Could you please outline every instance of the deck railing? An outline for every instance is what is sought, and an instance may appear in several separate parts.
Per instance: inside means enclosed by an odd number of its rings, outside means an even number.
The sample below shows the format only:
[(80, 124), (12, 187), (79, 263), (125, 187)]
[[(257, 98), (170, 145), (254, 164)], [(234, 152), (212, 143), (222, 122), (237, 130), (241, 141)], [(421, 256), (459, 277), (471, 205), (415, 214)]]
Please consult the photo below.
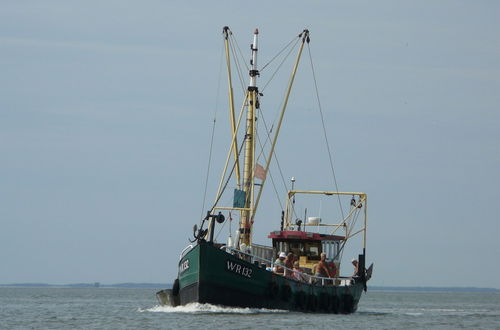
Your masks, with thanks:
[(182, 259), (188, 251), (190, 251), (193, 247), (193, 245), (191, 244), (189, 245), (182, 250), (179, 257), (179, 260), (183, 260)]
[[(302, 277), (304, 278), (304, 282), (314, 285), (329, 286), (347, 286), (353, 284), (355, 278), (351, 277), (339, 276), (332, 278), (313, 275), (301, 272)], [(259, 262), (259, 260), (261, 264), (269, 265), (272, 270), (275, 266), (273, 260), (269, 260), (234, 248), (223, 245), (220, 249), (232, 254), (248, 262), (255, 264)], [(279, 266), (282, 268), (288, 273), (292, 273), (297, 271), (284, 266)], [(336, 281), (341, 281), (338, 285)]]

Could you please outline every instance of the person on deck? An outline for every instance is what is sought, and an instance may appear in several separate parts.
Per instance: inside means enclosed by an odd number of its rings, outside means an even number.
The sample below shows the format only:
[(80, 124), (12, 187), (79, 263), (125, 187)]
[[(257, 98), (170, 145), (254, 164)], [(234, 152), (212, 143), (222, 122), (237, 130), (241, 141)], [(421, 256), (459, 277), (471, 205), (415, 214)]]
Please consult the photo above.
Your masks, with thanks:
[(293, 269), (292, 278), (298, 281), (302, 282), (306, 282), (306, 278), (304, 274), (303, 275), (303, 270), (300, 268), (299, 263), (298, 261), (295, 261), (293, 265)]
[(356, 259), (352, 259), (352, 261), (351, 261), (354, 267), (354, 272), (352, 276), (352, 277), (359, 276), (358, 271), (358, 260)]
[(337, 272), (337, 268), (336, 264), (332, 261), (333, 262), (327, 263), (327, 264), (329, 268), (330, 272), (332, 278), (338, 276)]
[(273, 273), (282, 274), (284, 273), (285, 261), (286, 256), (285, 252), (280, 252), (278, 257), (274, 263)]
[(332, 272), (326, 261), (326, 253), (322, 252), (320, 256), (320, 260), (318, 264), (316, 264), (315, 269), (315, 276), (326, 277), (332, 278), (334, 276), (334, 272)]
[(292, 272), (294, 261), (294, 254), (291, 252), (289, 252), (285, 260), (285, 263), (284, 276), (290, 277), (292, 276)]

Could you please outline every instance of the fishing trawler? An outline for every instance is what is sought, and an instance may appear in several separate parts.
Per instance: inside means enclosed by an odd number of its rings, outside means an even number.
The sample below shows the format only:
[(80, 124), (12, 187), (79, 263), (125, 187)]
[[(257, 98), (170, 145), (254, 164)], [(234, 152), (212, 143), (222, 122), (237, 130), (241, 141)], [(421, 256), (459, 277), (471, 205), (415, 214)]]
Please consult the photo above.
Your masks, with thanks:
[[(366, 245), (367, 195), (362, 192), (342, 192), (337, 189), (325, 190), (295, 190), (295, 178), (291, 179), (291, 188), (286, 193), (286, 203), (280, 215), (275, 216), (277, 229), (269, 233), (270, 245), (254, 244), (253, 229), (255, 217), (270, 168), (271, 160), (276, 157), (275, 148), (292, 88), (304, 47), (310, 43), (309, 30), (304, 30), (289, 45), (296, 48), (296, 56), (282, 103), (273, 129), (266, 131), (268, 143), (264, 167), (257, 160), (265, 151), (257, 152), (257, 116), (260, 112), (260, 100), (262, 96), (257, 83), (260, 73), (257, 60), (259, 31), (255, 30), (252, 43), (248, 85), (243, 92), (243, 102), (238, 117), (235, 112), (232, 79), (231, 64), (238, 49), (231, 30), (224, 26), (223, 32), (228, 81), (229, 111), (231, 134), (229, 149), (213, 206), (209, 209), (199, 225), (194, 225), (192, 242), (181, 251), (178, 264), (178, 276), (175, 280), (172, 289), (161, 290), (156, 294), (161, 304), (174, 306), (198, 303), (239, 307), (278, 309), (308, 312), (335, 313), (352, 313), (356, 311), (362, 292), (367, 290), (367, 282), (371, 277), (373, 266), (366, 268)], [(297, 216), (297, 204), (304, 196), (334, 199), (341, 204), (345, 199), (349, 211), (331, 223), (324, 223), (321, 216), (307, 216), (307, 207), (302, 218)], [(354, 262), (357, 270), (347, 269), (347, 276), (340, 276), (341, 260), (347, 242), (356, 236), (362, 245)], [(213, 236), (216, 230), (232, 220), (239, 217), (239, 227), (233, 237), (229, 228), (228, 239), (221, 243)], [(231, 205), (222, 205), (221, 198), (225, 192), (233, 193)], [(284, 50), (279, 53), (292, 53)]]

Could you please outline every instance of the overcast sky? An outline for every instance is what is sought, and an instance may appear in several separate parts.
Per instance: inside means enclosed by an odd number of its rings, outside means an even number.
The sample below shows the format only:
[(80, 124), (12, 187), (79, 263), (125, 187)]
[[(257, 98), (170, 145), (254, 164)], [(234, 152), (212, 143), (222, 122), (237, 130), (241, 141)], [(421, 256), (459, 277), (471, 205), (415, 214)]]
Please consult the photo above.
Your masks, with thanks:
[[(311, 48), (340, 190), (366, 191), (369, 197), (368, 261), (376, 263), (372, 285), (403, 286), (471, 286), (499, 288), (500, 223), (497, 193), (500, 182), (500, 3), (496, 1), (254, 1), (79, 1), (3, 1), (0, 9), (0, 283), (155, 282), (170, 283), (176, 277), (178, 257), (201, 214), (210, 135), (215, 113), (218, 127), (214, 155), (214, 170), (225, 156), (226, 107), (224, 74), (219, 80), (223, 25), (230, 25), (246, 57), (254, 28), (259, 27), (261, 44), (259, 49), (262, 65), (304, 28), (311, 30)], [(300, 83), (295, 87), (277, 151), (286, 179), (295, 176), (300, 189), (332, 189), (317, 112), (306, 58), (299, 71)], [(279, 207), (271, 207), (275, 193), (270, 190), (255, 222), (255, 242), (267, 245), (267, 233), (279, 227)], [(277, 83), (269, 86), (262, 100), (271, 120), (274, 113), (272, 94), (282, 95), (284, 88)], [(213, 200), (216, 172), (210, 177), (207, 204)], [(311, 151), (321, 151), (317, 159)], [(350, 259), (358, 250), (344, 256)]]

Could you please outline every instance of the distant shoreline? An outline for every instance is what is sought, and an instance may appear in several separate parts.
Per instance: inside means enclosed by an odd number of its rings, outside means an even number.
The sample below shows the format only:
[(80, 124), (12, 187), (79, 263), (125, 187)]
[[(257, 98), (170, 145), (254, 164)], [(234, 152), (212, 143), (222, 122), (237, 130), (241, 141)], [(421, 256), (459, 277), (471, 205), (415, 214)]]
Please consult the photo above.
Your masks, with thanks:
[(63, 284), (34, 283), (20, 283), (4, 284), (0, 284), (0, 287), (50, 287), (73, 288), (163, 288), (170, 288), (173, 284), (159, 283), (127, 283), (105, 284), (97, 282), (93, 283), (85, 283)]
[(500, 289), (492, 288), (467, 287), (426, 287), (428, 286), (416, 287), (384, 286), (368, 286), (368, 290), (377, 291), (401, 291), (424, 292), (483, 292), (496, 293), (500, 293)]
[[(171, 288), (173, 284), (163, 283), (126, 283), (104, 284), (96, 282), (94, 283), (57, 284), (39, 283), (22, 283), (0, 284), (0, 287), (50, 287), (73, 288), (145, 288), (160, 289)], [(464, 287), (430, 287), (426, 286), (418, 287), (390, 286), (369, 286), (367, 291), (401, 291), (424, 292), (472, 292), (495, 293), (500, 293), (500, 289), (492, 288)]]

